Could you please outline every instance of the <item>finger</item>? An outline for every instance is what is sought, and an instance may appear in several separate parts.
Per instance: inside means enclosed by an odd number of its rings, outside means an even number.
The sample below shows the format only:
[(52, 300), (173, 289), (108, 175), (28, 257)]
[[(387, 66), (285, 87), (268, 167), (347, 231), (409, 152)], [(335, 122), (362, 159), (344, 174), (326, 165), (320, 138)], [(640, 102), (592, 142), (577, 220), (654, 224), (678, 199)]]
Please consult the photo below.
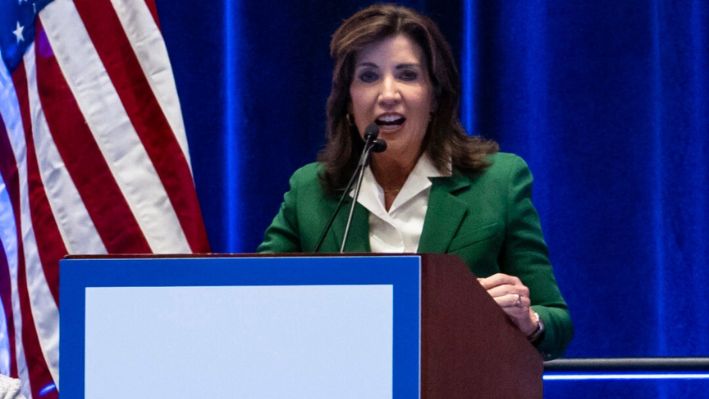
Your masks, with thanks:
[(507, 285), (501, 285), (487, 290), (488, 294), (494, 298), (517, 294), (522, 294), (516, 291), (515, 286)]
[(500, 285), (487, 290), (488, 294), (494, 297), (492, 298), (512, 294), (520, 294), (518, 295), (529, 297), (529, 290), (526, 286), (522, 285), (517, 286), (511, 285)]
[(496, 286), (492, 288), (487, 289), (487, 293), (494, 298), (502, 297), (511, 294), (515, 294), (514, 287), (510, 285), (502, 285), (500, 286)]
[(507, 284), (512, 285), (521, 284), (521, 281), (515, 276), (508, 275), (503, 273), (498, 273), (485, 278), (479, 279), (479, 281), (483, 286), (484, 288), (489, 289), (498, 286)]
[(525, 310), (532, 304), (528, 296), (524, 296), (519, 294), (508, 294), (493, 299), (503, 308), (515, 308)]

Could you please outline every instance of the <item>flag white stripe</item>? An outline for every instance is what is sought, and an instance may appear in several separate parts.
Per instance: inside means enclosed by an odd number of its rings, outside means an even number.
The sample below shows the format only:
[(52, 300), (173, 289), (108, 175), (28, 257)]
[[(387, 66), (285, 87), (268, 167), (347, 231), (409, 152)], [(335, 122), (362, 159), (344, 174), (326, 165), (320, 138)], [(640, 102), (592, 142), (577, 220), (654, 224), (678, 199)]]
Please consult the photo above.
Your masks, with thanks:
[(125, 0), (112, 0), (112, 4), (135, 53), (152, 90), (178, 142), (190, 168), (191, 166), (186, 135), (174, 78), (168, 55), (167, 49), (161, 33), (145, 1)]
[(105, 247), (69, 173), (55, 145), (40, 102), (36, 79), (30, 79), (28, 83), (29, 87), (28, 94), (33, 125), (32, 130), (36, 154), (41, 154), (38, 159), (40, 175), (52, 212), (53, 218), (56, 222), (65, 247), (70, 254), (103, 254), (107, 252)]
[[(4, 309), (4, 302), (0, 295), (0, 375), (10, 375), (10, 347), (9, 332), (7, 322), (7, 320)], [(2, 246), (2, 242), (0, 239), (0, 246)], [(2, 180), (0, 176), (0, 185)], [(0, 209), (2, 209), (1, 205)]]
[[(22, 391), (27, 398), (31, 399), (31, 391), (29, 385), (29, 373), (25, 356), (22, 335), (23, 320), (20, 305), (18, 289), (18, 245), (17, 241), (18, 227), (15, 223), (14, 212), (5, 181), (0, 193), (0, 239), (5, 250), (10, 275), (12, 310), (13, 315), (16, 358), (19, 376), (22, 382)], [(19, 105), (13, 82), (6, 68), (0, 66), (0, 115), (4, 122), (16, 162), (24, 153), (24, 134), (21, 122)], [(21, 166), (18, 164), (18, 174), (21, 178), (23, 172)]]
[[(0, 247), (3, 248), (8, 266), (8, 273), (12, 280), (12, 274), (13, 264), (16, 264), (17, 254), (16, 241), (14, 240), (16, 232), (12, 206), (9, 196), (9, 191), (3, 179), (2, 173), (0, 175)], [(9, 332), (7, 322), (7, 318), (2, 305), (2, 299), (0, 296), (0, 374), (9, 375), (10, 367), (10, 349)], [(11, 298), (10, 309), (12, 309), (15, 302)], [(14, 293), (12, 282), (10, 282), (11, 288), (11, 296), (13, 291)]]
[[(6, 333), (14, 333), (17, 366), (22, 385), (22, 391), (27, 398), (31, 397), (30, 391), (28, 383), (29, 377), (27, 366), (24, 354), (24, 348), (21, 331), (22, 325), (22, 319), (18, 292), (17, 287), (17, 266), (18, 252), (14, 216), (8, 190), (1, 174), (0, 176), (0, 245), (2, 245), (4, 250), (9, 270), (11, 290), (11, 306), (14, 325), (14, 331)], [(10, 104), (4, 103), (3, 109)]]
[[(58, 309), (45, 278), (44, 271), (39, 255), (34, 228), (31, 217), (31, 210), (29, 200), (29, 186), (27, 172), (27, 153), (25, 145), (23, 144), (22, 156), (17, 158), (19, 174), (20, 193), (21, 231), (24, 253), (27, 289), (29, 293), (30, 305), (35, 328), (45, 360), (54, 381), (58, 381), (58, 346), (59, 342), (58, 319)], [(23, 59), (28, 82), (36, 79), (36, 67), (34, 63), (34, 44), (31, 44)], [(16, 155), (21, 151), (15, 150)]]
[(190, 248), (164, 188), (136, 132), (129, 119), (117, 93), (87, 33), (73, 2), (69, 0), (54, 0), (39, 15), (65, 78), (71, 89), (104, 157), (107, 161), (112, 173), (153, 252), (158, 253), (189, 252)]

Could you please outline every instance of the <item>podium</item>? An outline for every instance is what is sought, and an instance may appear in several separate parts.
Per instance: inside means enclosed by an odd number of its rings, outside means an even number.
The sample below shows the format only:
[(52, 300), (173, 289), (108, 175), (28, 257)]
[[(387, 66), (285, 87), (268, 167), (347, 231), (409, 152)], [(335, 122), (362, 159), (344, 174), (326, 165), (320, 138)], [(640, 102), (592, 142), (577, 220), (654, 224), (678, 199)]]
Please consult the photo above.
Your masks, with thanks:
[(94, 399), (171, 397), (250, 398), (541, 398), (543, 362), (538, 353), (477, 282), (460, 259), (446, 255), (353, 255), (341, 256), (279, 256), (241, 255), (104, 257), (73, 257), (60, 261), (60, 390), (62, 399)]

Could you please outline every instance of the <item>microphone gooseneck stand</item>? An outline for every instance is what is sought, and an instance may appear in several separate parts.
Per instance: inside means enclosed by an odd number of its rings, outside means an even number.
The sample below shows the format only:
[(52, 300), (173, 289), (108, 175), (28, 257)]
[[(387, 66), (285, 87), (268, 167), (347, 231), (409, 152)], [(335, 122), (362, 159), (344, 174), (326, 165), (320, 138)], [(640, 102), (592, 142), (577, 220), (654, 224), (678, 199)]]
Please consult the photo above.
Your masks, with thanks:
[(315, 248), (313, 252), (318, 252), (323, 243), (325, 238), (350, 191), (355, 181), (358, 180), (358, 183), (346, 227), (344, 238), (340, 252), (343, 252), (344, 247), (347, 237), (354, 207), (361, 185), (361, 176), (363, 176), (364, 169), (368, 162), (371, 152), (383, 152), (386, 148), (386, 142), (377, 138), (379, 131), (378, 127), (374, 122), (365, 129), (364, 139), (365, 137), (365, 144), (356, 168), (341, 196), (335, 209), (328, 222), (320, 235)]
[(373, 140), (371, 144), (365, 147), (360, 160), (360, 165), (358, 165), (358, 177), (354, 195), (350, 207), (347, 221), (339, 253), (343, 253), (348, 237), (353, 215), (363, 180), (364, 170), (368, 163), (372, 151), (377, 146), (377, 142), (384, 143), (383, 147), (386, 148), (385, 142), (380, 140)]

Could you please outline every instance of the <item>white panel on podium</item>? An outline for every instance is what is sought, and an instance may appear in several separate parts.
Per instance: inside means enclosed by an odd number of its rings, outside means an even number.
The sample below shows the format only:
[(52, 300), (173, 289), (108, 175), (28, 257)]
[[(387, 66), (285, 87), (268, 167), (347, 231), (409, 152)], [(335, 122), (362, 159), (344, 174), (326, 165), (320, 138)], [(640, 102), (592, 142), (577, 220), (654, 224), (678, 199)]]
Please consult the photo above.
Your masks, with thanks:
[(317, 286), (163, 287), (118, 287), (86, 288), (85, 377), (86, 399), (162, 398), (188, 397), (195, 398), (392, 398), (392, 332), (393, 294), (391, 285), (323, 285)]

